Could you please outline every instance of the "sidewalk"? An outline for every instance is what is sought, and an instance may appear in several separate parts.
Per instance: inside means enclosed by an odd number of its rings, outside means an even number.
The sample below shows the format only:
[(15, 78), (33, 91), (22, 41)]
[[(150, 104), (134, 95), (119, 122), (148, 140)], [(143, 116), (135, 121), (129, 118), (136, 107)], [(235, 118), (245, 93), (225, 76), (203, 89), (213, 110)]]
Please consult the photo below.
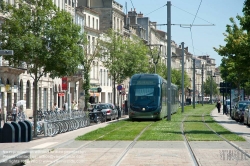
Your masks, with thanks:
[(222, 112), (220, 113), (217, 112), (217, 109), (214, 109), (211, 114), (211, 115), (214, 119), (216, 121), (221, 125), (232, 132), (239, 135), (243, 137), (250, 143), (250, 127), (247, 126), (242, 123), (236, 122), (236, 121), (231, 119), (230, 114), (224, 116)]
[[(75, 141), (74, 139), (78, 136), (94, 130), (101, 127), (105, 127), (109, 122), (92, 126), (61, 134), (54, 137), (47, 137), (40, 139), (32, 140), (31, 142), (19, 143), (6, 143), (0, 144), (0, 166), (4, 165), (2, 162), (12, 158), (17, 155), (19, 159), (30, 158), (33, 160), (25, 160), (25, 165), (30, 166), (36, 165), (37, 166), (52, 165), (65, 166), (63, 165), (105, 166), (118, 165), (125, 166), (164, 165), (193, 165), (193, 162), (186, 145), (184, 141), (138, 141), (131, 149), (127, 150), (131, 145), (131, 141)], [(200, 165), (213, 166), (219, 166), (223, 165), (227, 166), (234, 165), (250, 165), (250, 160), (241, 154), (227, 143), (223, 141), (192, 141), (190, 143), (192, 147)], [(232, 131), (246, 138), (249, 138), (250, 128), (239, 124), (226, 115), (218, 114), (216, 109), (212, 111), (211, 116), (222, 125)], [(250, 142), (233, 142), (236, 144), (250, 153)], [(119, 161), (118, 159), (124, 155), (123, 159)], [(5, 166), (9, 165), (5, 163)]]

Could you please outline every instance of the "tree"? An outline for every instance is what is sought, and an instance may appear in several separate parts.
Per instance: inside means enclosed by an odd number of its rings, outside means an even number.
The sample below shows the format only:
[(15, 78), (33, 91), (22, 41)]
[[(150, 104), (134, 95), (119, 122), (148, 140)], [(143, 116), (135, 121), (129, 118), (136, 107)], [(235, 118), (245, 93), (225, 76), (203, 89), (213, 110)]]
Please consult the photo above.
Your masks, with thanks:
[(113, 101), (115, 105), (115, 96), (116, 92), (115, 83), (116, 83), (120, 84), (121, 83), (126, 79), (136, 73), (143, 73), (147, 71), (148, 69), (148, 64), (149, 60), (147, 55), (148, 49), (147, 47), (139, 38), (135, 37), (130, 38), (126, 38), (122, 36), (118, 33), (111, 29), (101, 38), (100, 43), (100, 48), (102, 48), (102, 56), (101, 60), (104, 66), (105, 67), (109, 70), (109, 74), (113, 80)]
[[(206, 96), (210, 95), (212, 91), (213, 96), (214, 95), (217, 95), (219, 93), (218, 88), (216, 83), (213, 79), (213, 77), (209, 76), (203, 84), (204, 88), (204, 92)], [(211, 80), (212, 82), (212, 88), (211, 85)]]
[[(83, 46), (84, 54), (85, 55), (82, 60), (81, 63), (84, 67), (83, 70), (83, 74), (84, 78), (83, 83), (83, 87), (85, 94), (85, 109), (86, 111), (87, 107), (89, 101), (90, 93), (89, 95), (90, 85), (90, 73), (92, 65), (94, 60), (97, 60), (100, 56), (99, 40), (97, 40), (97, 43), (94, 43), (95, 45), (92, 47), (89, 42), (86, 37), (83, 39), (85, 39), (83, 43), (85, 44), (81, 46)], [(89, 52), (88, 54), (88, 49), (87, 47), (91, 48), (89, 47), (95, 48), (91, 54)], [(87, 36), (86, 34), (84, 35)]]
[[(250, 71), (248, 59), (250, 58), (249, 51), (248, 52), (249, 48), (247, 41), (249, 40), (248, 35), (241, 26), (238, 26), (236, 22), (235, 22), (233, 18), (230, 18), (230, 23), (231, 21), (232, 25), (227, 25), (226, 32), (227, 33), (224, 33), (226, 45), (224, 46), (219, 45), (219, 48), (214, 48), (215, 51), (220, 55), (224, 57), (221, 67), (222, 78), (225, 80), (229, 80), (234, 82), (238, 88), (239, 90), (240, 88), (241, 82), (245, 79), (246, 75), (246, 71)], [(235, 17), (239, 20), (243, 19), (239, 16)]]
[[(34, 80), (34, 106), (33, 111), (34, 123), (34, 127), (36, 130), (37, 120), (37, 94), (38, 89), (37, 85), (39, 80), (44, 74), (49, 73), (52, 78), (66, 76), (70, 76), (76, 72), (80, 63), (83, 54), (79, 52), (79, 48), (78, 44), (82, 42), (83, 37), (80, 33), (80, 27), (76, 25), (72, 22), (72, 16), (65, 11), (58, 9), (51, 0), (41, 0), (43, 1), (32, 0), (26, 1), (20, 0), (17, 6), (7, 5), (3, 3), (1, 9), (3, 9), (7, 17), (5, 21), (2, 25), (2, 31), (0, 35), (0, 41), (6, 41), (2, 46), (3, 49), (9, 49), (14, 50), (15, 55), (6, 57), (9, 61), (10, 65), (17, 67), (22, 63), (26, 64), (27, 69)], [(34, 129), (34, 136), (37, 136), (37, 131)]]

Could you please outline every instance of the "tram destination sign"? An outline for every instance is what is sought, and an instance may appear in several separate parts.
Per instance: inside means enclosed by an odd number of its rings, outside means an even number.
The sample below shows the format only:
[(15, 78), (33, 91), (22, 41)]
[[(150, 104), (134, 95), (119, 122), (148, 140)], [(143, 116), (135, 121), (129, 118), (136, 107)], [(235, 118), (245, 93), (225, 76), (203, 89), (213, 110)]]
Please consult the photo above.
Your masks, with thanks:
[(135, 83), (138, 85), (155, 85), (155, 81), (153, 80), (139, 80)]

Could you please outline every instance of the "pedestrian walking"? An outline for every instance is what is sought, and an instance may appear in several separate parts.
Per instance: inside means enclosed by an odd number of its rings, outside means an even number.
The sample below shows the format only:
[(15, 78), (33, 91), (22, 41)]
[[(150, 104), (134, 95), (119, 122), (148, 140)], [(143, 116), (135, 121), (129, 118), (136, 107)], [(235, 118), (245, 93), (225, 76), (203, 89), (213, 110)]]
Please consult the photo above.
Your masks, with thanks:
[(218, 113), (220, 113), (221, 105), (220, 99), (219, 101), (218, 99), (216, 106), (218, 110)]
[(63, 106), (63, 110), (66, 111), (68, 111), (68, 104), (66, 100), (65, 101), (65, 102)]
[(57, 111), (58, 109), (57, 104), (55, 102), (52, 108), (53, 111)]
[(18, 108), (14, 102), (12, 109), (12, 121), (14, 121), (15, 123), (17, 115), (18, 111)]

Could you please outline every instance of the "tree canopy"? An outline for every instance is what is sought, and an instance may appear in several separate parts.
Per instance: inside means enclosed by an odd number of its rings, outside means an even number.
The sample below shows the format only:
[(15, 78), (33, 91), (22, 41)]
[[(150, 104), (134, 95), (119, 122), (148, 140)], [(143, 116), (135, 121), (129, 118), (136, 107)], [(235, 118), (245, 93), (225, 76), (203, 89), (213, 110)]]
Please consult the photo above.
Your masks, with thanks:
[[(248, 74), (250, 71), (250, 64), (249, 60), (250, 56), (250, 6), (250, 0), (245, 0), (243, 10), (243, 16), (236, 15), (236, 20), (232, 17), (229, 19), (232, 25), (226, 25), (226, 31), (224, 34), (225, 38), (224, 40), (226, 44), (223, 46), (220, 45), (219, 48), (213, 48), (217, 53), (223, 57), (221, 65), (220, 64), (222, 78), (228, 82), (231, 82), (233, 86), (238, 88), (238, 90), (243, 87), (246, 91), (250, 92), (250, 81), (248, 78)], [(235, 22), (238, 21), (239, 23)]]
[[(41, 76), (48, 72), (52, 78), (53, 77), (70, 76), (76, 72), (83, 56), (82, 52), (79, 48), (79, 44), (83, 43), (83, 34), (80, 33), (81, 28), (72, 22), (72, 16), (67, 12), (56, 7), (51, 0), (41, 0), (43, 1), (31, 0), (27, 1), (19, 0), (16, 7), (9, 4), (2, 3), (1, 8), (6, 17), (5, 21), (2, 25), (2, 30), (0, 35), (0, 39), (2, 41), (2, 49), (7, 49), (14, 50), (14, 56), (9, 56), (5, 58), (9, 60), (9, 64), (18, 67), (21, 65), (25, 65), (30, 74), (34, 80), (34, 101), (33, 116), (36, 117), (37, 111), (37, 90), (38, 92), (37, 84)], [(34, 118), (34, 128), (36, 128), (36, 118)], [(36, 130), (34, 130), (34, 136), (37, 136)]]
[(100, 47), (102, 51), (102, 54), (100, 59), (103, 65), (109, 70), (109, 74), (113, 81), (113, 100), (115, 105), (115, 83), (119, 84), (136, 73), (143, 73), (147, 72), (149, 63), (149, 60), (147, 55), (148, 49), (147, 47), (139, 38), (135, 37), (129, 38), (128, 36), (127, 38), (118, 33), (111, 29), (106, 33), (108, 34), (104, 34), (102, 38), (100, 38)]

